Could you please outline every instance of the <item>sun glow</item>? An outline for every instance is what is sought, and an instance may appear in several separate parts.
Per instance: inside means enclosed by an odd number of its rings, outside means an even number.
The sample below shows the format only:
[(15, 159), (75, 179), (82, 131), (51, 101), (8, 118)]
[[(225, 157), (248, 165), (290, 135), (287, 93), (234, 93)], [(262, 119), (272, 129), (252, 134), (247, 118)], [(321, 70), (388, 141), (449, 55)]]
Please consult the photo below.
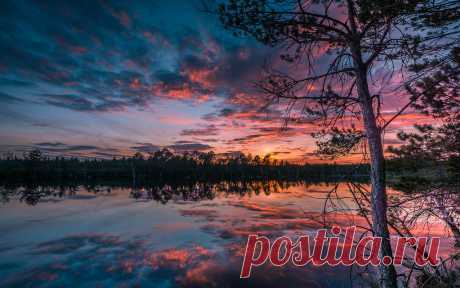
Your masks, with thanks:
[(269, 146), (264, 146), (266, 147), (262, 147), (261, 152), (261, 156), (266, 156), (264, 155), (271, 154), (273, 152), (273, 148)]

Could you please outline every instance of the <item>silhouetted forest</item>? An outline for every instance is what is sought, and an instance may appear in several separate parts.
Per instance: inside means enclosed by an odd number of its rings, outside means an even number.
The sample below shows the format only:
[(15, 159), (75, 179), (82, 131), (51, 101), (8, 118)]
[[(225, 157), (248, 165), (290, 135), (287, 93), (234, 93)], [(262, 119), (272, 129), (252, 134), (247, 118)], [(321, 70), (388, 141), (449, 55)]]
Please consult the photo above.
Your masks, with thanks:
[(146, 157), (139, 153), (132, 157), (107, 160), (57, 157), (53, 158), (44, 156), (38, 149), (30, 152), (22, 158), (6, 157), (0, 160), (0, 177), (2, 183), (47, 183), (68, 182), (83, 183), (98, 182), (121, 183), (133, 186), (142, 186), (153, 182), (204, 181), (243, 180), (312, 180), (317, 181), (331, 179), (343, 180), (353, 178), (367, 178), (368, 165), (311, 164), (299, 165), (273, 159), (268, 154), (264, 157), (241, 154), (223, 157), (211, 152), (204, 153), (198, 152), (179, 154), (175, 154), (168, 150), (164, 149), (151, 154)]

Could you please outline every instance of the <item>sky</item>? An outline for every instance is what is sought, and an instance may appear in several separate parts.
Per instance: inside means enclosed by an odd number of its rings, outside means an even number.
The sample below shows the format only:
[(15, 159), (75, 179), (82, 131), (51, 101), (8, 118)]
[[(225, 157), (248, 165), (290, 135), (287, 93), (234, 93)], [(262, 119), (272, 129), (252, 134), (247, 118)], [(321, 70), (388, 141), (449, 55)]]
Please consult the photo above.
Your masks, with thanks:
[[(107, 158), (132, 155), (136, 152), (148, 153), (165, 147), (176, 152), (213, 150), (218, 153), (240, 152), (261, 155), (269, 153), (275, 158), (298, 162), (315, 162), (319, 159), (314, 155), (315, 143), (310, 134), (320, 129), (311, 123), (294, 123), (283, 129), (283, 110), (276, 107), (265, 107), (264, 98), (254, 87), (253, 83), (260, 77), (263, 64), (279, 55), (276, 48), (266, 47), (249, 38), (237, 37), (223, 28), (216, 15), (204, 12), (200, 0), (142, 1), (39, 1), (3, 0), (0, 4), (0, 153), (13, 152), (20, 155), (25, 151), (38, 148), (50, 155), (59, 155)], [(425, 116), (409, 113), (394, 122), (389, 129), (387, 144), (397, 143), (395, 135), (400, 129), (409, 129), (413, 124), (429, 121)], [(385, 105), (385, 115), (389, 116), (406, 103), (400, 98), (390, 98)], [(351, 156), (346, 161), (359, 158)]]

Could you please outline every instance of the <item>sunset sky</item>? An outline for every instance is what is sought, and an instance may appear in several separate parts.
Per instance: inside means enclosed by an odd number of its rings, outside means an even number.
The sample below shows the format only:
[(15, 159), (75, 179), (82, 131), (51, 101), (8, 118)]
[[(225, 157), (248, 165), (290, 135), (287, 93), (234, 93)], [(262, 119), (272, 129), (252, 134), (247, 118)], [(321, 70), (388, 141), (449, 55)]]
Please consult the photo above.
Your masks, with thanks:
[[(304, 123), (291, 124), (282, 131), (283, 110), (275, 106), (264, 110), (264, 98), (251, 85), (259, 76), (265, 60), (278, 58), (278, 49), (265, 47), (248, 38), (237, 38), (223, 28), (215, 15), (204, 13), (198, 0), (148, 1), (18, 1), (0, 1), (0, 151), (21, 153), (36, 147), (51, 155), (64, 155), (102, 157), (130, 155), (136, 152), (152, 152), (164, 147), (179, 152), (194, 150), (203, 151), (213, 150), (219, 153), (239, 151), (260, 155), (271, 153), (275, 158), (293, 161), (318, 161), (311, 154), (316, 148), (310, 134), (318, 129), (315, 125)], [(386, 144), (394, 144), (396, 131), (430, 120), (426, 116), (408, 113), (392, 124), (386, 136)], [(383, 114), (389, 117), (407, 102), (401, 94), (387, 88)], [(393, 79), (401, 79), (402, 75), (396, 73)]]

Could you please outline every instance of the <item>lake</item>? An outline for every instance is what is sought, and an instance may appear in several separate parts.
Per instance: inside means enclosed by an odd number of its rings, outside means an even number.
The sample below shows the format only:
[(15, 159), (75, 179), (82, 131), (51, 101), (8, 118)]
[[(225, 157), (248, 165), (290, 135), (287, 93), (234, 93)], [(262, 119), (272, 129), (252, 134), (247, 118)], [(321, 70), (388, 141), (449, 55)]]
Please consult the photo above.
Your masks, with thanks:
[[(356, 269), (341, 266), (333, 267), (294, 266), (274, 267), (269, 264), (254, 268), (250, 279), (239, 279), (247, 236), (256, 233), (273, 239), (281, 235), (313, 234), (322, 226), (325, 198), (331, 190), (340, 200), (340, 209), (328, 215), (328, 220), (343, 226), (359, 223), (362, 219), (346, 211), (345, 206), (352, 210), (355, 205), (348, 192), (348, 186), (344, 183), (337, 186), (333, 184), (283, 183), (268, 180), (268, 182), (167, 185), (137, 189), (103, 186), (85, 187), (81, 186), (65, 187), (3, 188), (0, 209), (0, 276), (0, 287), (65, 287), (78, 285), (86, 287), (280, 287), (367, 287), (369, 278), (375, 274), (371, 268), (356, 273)], [(443, 247), (448, 247), (450, 239), (444, 236)], [(443, 234), (443, 229), (433, 229), (433, 233)]]

